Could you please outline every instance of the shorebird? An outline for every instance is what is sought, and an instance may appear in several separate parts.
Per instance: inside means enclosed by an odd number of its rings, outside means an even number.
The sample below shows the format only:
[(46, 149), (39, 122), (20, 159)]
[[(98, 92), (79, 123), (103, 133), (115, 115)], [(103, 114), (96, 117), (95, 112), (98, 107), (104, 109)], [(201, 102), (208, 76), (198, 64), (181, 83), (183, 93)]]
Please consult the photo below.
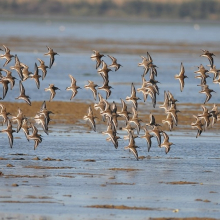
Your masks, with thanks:
[(154, 109), (156, 105), (156, 92), (153, 86), (148, 86), (145, 94), (146, 96), (146, 100), (147, 98), (147, 96), (150, 95)]
[(104, 90), (106, 93), (106, 99), (108, 99), (109, 98), (111, 94), (111, 90), (109, 90), (113, 87), (109, 86), (108, 82), (109, 84), (109, 81), (103, 78), (104, 82), (103, 80), (103, 85), (100, 87), (97, 88), (100, 90)]
[(96, 69), (100, 66), (101, 62), (101, 58), (105, 55), (99, 53), (99, 51), (93, 50), (94, 54), (92, 54), (90, 58), (91, 58), (91, 59), (96, 61)]
[(166, 154), (170, 151), (171, 145), (175, 145), (173, 144), (175, 143), (169, 142), (169, 137), (166, 133), (166, 132), (163, 131), (162, 133), (164, 137), (163, 143), (162, 143), (160, 147), (164, 147), (165, 148), (165, 152)]
[[(118, 136), (116, 135), (114, 136), (115, 148), (116, 150), (118, 147), (118, 139), (122, 139)], [(107, 141), (112, 141), (111, 137), (107, 137), (106, 140)]]
[(76, 85), (76, 81), (74, 77), (73, 76), (69, 74), (69, 76), (71, 80), (71, 86), (67, 87), (66, 88), (67, 91), (70, 91), (68, 90), (72, 91), (72, 95), (70, 99), (71, 100), (75, 97), (78, 92), (77, 89), (82, 89), (80, 87)]
[(37, 88), (39, 89), (40, 87), (40, 83), (39, 78), (41, 77), (38, 73), (38, 68), (36, 62), (35, 65), (35, 70), (34, 74), (30, 74), (30, 78), (35, 80)]
[(17, 116), (12, 117), (12, 121), (14, 122), (15, 120), (17, 123), (17, 134), (19, 132), (22, 126), (23, 121), (25, 118), (25, 117), (21, 109), (19, 108), (18, 107), (18, 112)]
[(188, 77), (184, 75), (185, 71), (184, 67), (182, 63), (181, 61), (181, 64), (180, 71), (179, 75), (175, 75), (175, 79), (178, 79), (180, 83), (180, 91), (182, 92), (184, 87), (184, 83), (185, 85), (184, 80), (185, 78), (189, 78)]
[(4, 69), (0, 69), (0, 70), (5, 72), (6, 74), (7, 75), (3, 77), (0, 79), (8, 80), (10, 83), (11, 91), (14, 86), (15, 84), (15, 79), (17, 79), (17, 78), (12, 76), (12, 72), (8, 70)]
[(220, 85), (220, 77), (219, 75), (218, 79), (213, 80), (213, 83), (218, 84)]
[(21, 81), (24, 81), (28, 79), (32, 73), (32, 72), (29, 71), (29, 68), (26, 64), (22, 63), (21, 62), (22, 70), (23, 80)]
[(42, 80), (44, 80), (45, 76), (46, 78), (47, 72), (47, 68), (48, 68), (50, 67), (46, 66), (44, 61), (38, 58), (39, 63), (40, 61), (40, 66), (39, 64), (38, 69), (40, 69), (42, 72)]
[(36, 123), (41, 125), (43, 129), (43, 130), (48, 136), (48, 128), (46, 119), (44, 115), (39, 113), (37, 113), (34, 118), (34, 119)]
[(150, 127), (155, 126), (162, 126), (159, 124), (157, 124), (154, 116), (151, 112), (149, 116), (150, 120), (150, 123), (146, 123), (146, 126), (152, 126)]
[(215, 79), (219, 76), (220, 70), (215, 68), (217, 67), (214, 65), (213, 64), (213, 68), (211, 65), (206, 65), (210, 67), (210, 70), (208, 71), (209, 75), (210, 73), (214, 74), (213, 79), (213, 83)]
[(166, 118), (167, 119), (163, 120), (162, 121), (163, 124), (167, 123), (169, 127), (170, 132), (173, 128), (173, 118), (171, 113), (168, 113)]
[(129, 120), (129, 114), (132, 114), (127, 110), (127, 106), (123, 99), (121, 99), (122, 108), (120, 112), (117, 112), (118, 115), (124, 117), (126, 121), (126, 126)]
[(206, 78), (207, 78), (211, 77), (205, 73), (208, 73), (209, 71), (205, 69), (205, 68), (201, 63), (199, 67), (198, 65), (198, 70), (193, 72), (200, 75), (195, 76), (195, 78), (197, 78), (201, 79), (201, 84), (206, 84)]
[(102, 65), (102, 68), (97, 70), (98, 73), (107, 80), (108, 80), (108, 74), (111, 70), (112, 72), (112, 70), (108, 68), (107, 64), (103, 61), (101, 61)]
[(123, 65), (117, 63), (117, 59), (112, 56), (108, 55), (108, 57), (112, 60), (112, 64), (108, 66), (110, 67), (113, 68), (115, 68), (115, 72), (116, 71)]
[(91, 90), (93, 94), (94, 100), (96, 100), (97, 95), (97, 91), (95, 87), (99, 86), (92, 81), (88, 80), (88, 83), (90, 84), (85, 85), (84, 88), (89, 89)]
[(214, 59), (213, 61), (213, 56), (215, 56), (215, 55), (207, 50), (203, 50), (202, 48), (203, 54), (200, 55), (200, 56), (208, 58), (208, 59), (210, 63), (211, 67), (213, 67)]
[(96, 110), (100, 109), (101, 113), (103, 110), (104, 112), (105, 106), (104, 98), (100, 95), (102, 94), (98, 93), (99, 103), (96, 103), (95, 102), (94, 107)]
[(143, 138), (146, 139), (147, 144), (148, 148), (148, 153), (150, 151), (151, 145), (152, 143), (151, 138), (154, 137), (154, 136), (150, 134), (146, 127), (141, 127), (144, 129), (145, 133), (144, 135), (139, 138)]
[(136, 146), (134, 138), (132, 135), (132, 132), (129, 132), (129, 142), (128, 146), (125, 146), (124, 149), (127, 149), (132, 152), (137, 160), (138, 160), (138, 155), (137, 148), (138, 148), (140, 147)]
[(220, 111), (219, 113), (218, 108), (216, 104), (214, 104), (212, 110), (210, 111), (209, 112), (212, 118), (213, 118), (212, 123), (212, 128), (216, 122), (217, 120), (218, 122)]
[(9, 120), (8, 115), (12, 115), (10, 113), (6, 111), (6, 107), (2, 104), (0, 103), (1, 110), (0, 113), (0, 117), (4, 118), (3, 119), (2, 126), (4, 124)]
[(6, 81), (3, 77), (1, 80), (0, 78), (0, 82), (3, 86), (3, 95), (2, 99), (4, 99), (8, 91), (8, 84), (10, 83), (6, 78)]
[(160, 82), (154, 79), (153, 75), (151, 76), (150, 77), (149, 81), (146, 81), (143, 75), (142, 76), (142, 87), (145, 86), (147, 87), (152, 86), (157, 94), (159, 95), (159, 86), (158, 88), (157, 83), (161, 83)]
[(118, 122), (117, 118), (120, 116), (117, 112), (117, 107), (115, 102), (113, 100), (112, 106), (111, 104), (112, 117), (112, 121), (113, 125), (115, 128), (115, 130), (118, 126)]
[(161, 145), (161, 137), (160, 133), (162, 133), (162, 129), (161, 131), (157, 126), (153, 126), (153, 129), (148, 132), (152, 133), (153, 133), (153, 134), (156, 138), (158, 142), (158, 147), (162, 146)]
[(147, 99), (147, 98), (149, 94), (152, 100), (153, 107), (155, 108), (156, 102), (156, 93), (159, 94), (159, 89), (156, 84), (154, 86), (151, 82), (150, 84), (150, 81), (146, 81), (143, 75), (142, 76), (142, 87), (137, 89), (138, 92), (142, 92), (144, 97), (144, 103)]
[(23, 131), (28, 141), (29, 141), (28, 137), (29, 133), (29, 128), (32, 128), (30, 127), (32, 126), (28, 125), (28, 121), (27, 118), (25, 118), (22, 120), (22, 124), (21, 128)]
[(31, 106), (31, 104), (30, 97), (26, 95), (25, 94), (25, 90), (21, 81), (22, 80), (19, 81), (20, 95), (16, 98), (14, 99), (21, 99), (25, 101)]
[(210, 119), (211, 115), (206, 107), (202, 105), (201, 108), (202, 106), (203, 112), (202, 114), (199, 114), (196, 116), (200, 119), (204, 119), (205, 123), (205, 128), (207, 128), (208, 127), (210, 123)]
[(198, 70), (193, 72), (197, 74), (202, 74), (203, 75), (209, 71), (207, 70), (206, 70), (204, 66), (201, 64), (199, 65), (201, 66), (197, 66), (198, 68)]
[(144, 75), (143, 73), (144, 77), (148, 72), (150, 70), (151, 70), (151, 74), (158, 76), (157, 75), (157, 71), (155, 67), (157, 67), (157, 66), (153, 64), (153, 60), (150, 55), (148, 51), (147, 53), (147, 57), (141, 56), (142, 60), (142, 62), (137, 64), (139, 65), (137, 66), (143, 66), (144, 70)]
[(40, 111), (36, 114), (41, 115), (43, 115), (45, 118), (46, 125), (48, 128), (48, 125), (51, 119), (50, 118), (50, 114), (55, 114), (51, 111), (49, 109), (48, 111), (46, 107), (46, 103), (45, 100), (42, 104)]
[(136, 96), (136, 92), (133, 82), (131, 85), (131, 95), (129, 98), (127, 95), (126, 99), (127, 101), (131, 101), (132, 102), (135, 109), (136, 110), (138, 106), (137, 100), (140, 100), (140, 98)]
[(16, 70), (21, 80), (23, 80), (22, 69), (23, 68), (17, 55), (15, 55), (15, 65), (10, 67), (10, 69), (15, 70)]
[(10, 49), (4, 45), (3, 46), (5, 50), (5, 54), (0, 56), (1, 59), (6, 59), (6, 60), (3, 66), (5, 66), (10, 62), (12, 57), (13, 57), (15, 56), (10, 54)]
[(49, 84), (49, 87), (44, 89), (46, 91), (50, 91), (51, 95), (50, 96), (50, 100), (48, 101), (52, 101), (56, 94), (56, 90), (60, 90), (57, 86), (56, 88), (54, 84)]
[(180, 112), (180, 111), (176, 109), (176, 105), (175, 104), (171, 104), (171, 106), (167, 111), (167, 113), (170, 113), (176, 126), (177, 126), (178, 122), (178, 120), (177, 113)]
[(51, 68), (53, 64), (55, 59), (55, 55), (59, 55), (59, 54), (53, 51), (53, 49), (47, 46), (46, 47), (48, 48), (48, 52), (43, 55), (47, 55), (50, 56), (50, 64), (49, 68)]
[(94, 119), (98, 117), (93, 116), (93, 112), (90, 106), (89, 107), (87, 115), (86, 114), (83, 118), (84, 120), (88, 120), (91, 124), (94, 131), (96, 132), (96, 124)]
[(174, 97), (172, 93), (168, 91), (167, 93), (169, 102), (169, 106), (171, 106), (172, 103), (174, 106), (177, 101), (178, 103), (178, 100), (174, 98)]
[(197, 139), (199, 135), (200, 136), (203, 130), (203, 125), (205, 125), (201, 122), (201, 118), (200, 118), (197, 116), (193, 115), (194, 118), (196, 118), (196, 122), (192, 123), (191, 124), (192, 128), (195, 128), (193, 127), (197, 128), (197, 133), (196, 137)]
[(133, 106), (132, 109), (133, 113), (132, 117), (129, 121), (130, 124), (131, 122), (135, 124), (137, 129), (137, 134), (139, 134), (141, 126), (140, 122), (142, 121), (142, 120), (138, 118), (138, 114), (135, 108)]
[(13, 143), (13, 133), (16, 131), (12, 129), (11, 121), (8, 119), (7, 122), (7, 128), (0, 131), (2, 133), (7, 133), (9, 141), (10, 146), (12, 149)]
[(32, 131), (32, 135), (29, 135), (27, 136), (29, 140), (34, 140), (35, 144), (34, 145), (34, 150), (36, 150), (36, 149), (38, 145), (38, 144), (42, 142), (42, 137), (39, 133), (38, 135), (38, 129), (32, 124), (31, 123)]
[(103, 99), (103, 100), (105, 104), (105, 109), (99, 113), (104, 117), (107, 117), (108, 118), (110, 123), (112, 123), (112, 111), (110, 107), (110, 105), (107, 101)]
[(169, 101), (168, 94), (165, 90), (164, 92), (164, 101), (163, 105), (159, 106), (159, 108), (163, 108), (165, 110), (165, 114), (169, 108)]
[(111, 140), (113, 144), (116, 149), (118, 148), (118, 137), (116, 135), (117, 132), (116, 131), (113, 127), (112, 129), (112, 123), (109, 123), (108, 128), (107, 126), (107, 131), (102, 132), (102, 134), (108, 135), (109, 136), (109, 140), (108, 138), (107, 141)]
[(202, 88), (201, 92), (200, 90), (199, 93), (206, 94), (206, 98), (204, 104), (205, 104), (211, 99), (212, 95), (211, 93), (213, 92), (217, 93), (213, 90), (208, 88), (210, 87), (207, 85), (197, 85), (199, 86), (203, 87)]

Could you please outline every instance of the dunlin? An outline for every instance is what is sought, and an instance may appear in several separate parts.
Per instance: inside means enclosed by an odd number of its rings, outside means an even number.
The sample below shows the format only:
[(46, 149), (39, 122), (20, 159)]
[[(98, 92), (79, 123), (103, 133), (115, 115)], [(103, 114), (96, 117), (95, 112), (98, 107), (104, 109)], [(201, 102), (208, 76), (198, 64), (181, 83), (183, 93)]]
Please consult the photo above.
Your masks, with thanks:
[(17, 55), (15, 55), (15, 65), (10, 67), (10, 69), (15, 70), (16, 70), (21, 80), (23, 80), (22, 69), (23, 68)]
[(131, 87), (131, 96), (129, 97), (128, 95), (126, 98), (127, 101), (131, 101), (132, 102), (135, 109), (137, 109), (138, 105), (137, 100), (140, 100), (140, 98), (136, 96), (136, 92), (134, 84), (132, 82)]
[(29, 140), (34, 140), (35, 144), (34, 145), (34, 150), (36, 150), (36, 149), (40, 142), (41, 144), (42, 140), (42, 136), (39, 134), (38, 133), (38, 129), (32, 124), (31, 123), (32, 130), (32, 134), (27, 136)]
[(93, 95), (95, 101), (97, 96), (97, 91), (95, 87), (99, 86), (92, 81), (88, 80), (88, 84), (84, 86), (84, 88), (89, 89), (91, 90), (93, 94)]
[(3, 66), (5, 66), (10, 62), (12, 57), (13, 57), (15, 56), (10, 54), (10, 49), (4, 45), (3, 46), (5, 50), (5, 54), (0, 56), (1, 59), (6, 59), (6, 60)]
[(110, 140), (111, 140), (113, 144), (116, 149), (118, 148), (118, 139), (116, 135), (116, 131), (113, 127), (112, 129), (112, 124), (110, 123), (107, 128), (107, 131), (102, 132), (102, 134), (108, 135)]
[(123, 102), (125, 101), (121, 99), (121, 101), (122, 107), (120, 112), (117, 112), (117, 114), (125, 118), (126, 122), (126, 126), (127, 124), (127, 123), (129, 120), (129, 114), (132, 114), (127, 110), (127, 106), (125, 102)]
[(196, 137), (197, 139), (199, 135), (200, 136), (203, 130), (203, 125), (205, 125), (201, 122), (201, 118), (200, 118), (197, 116), (193, 115), (194, 118), (196, 118), (196, 122), (192, 123), (191, 124), (192, 128), (196, 127), (195, 128), (197, 129), (197, 133)]
[(66, 88), (67, 91), (72, 91), (72, 95), (70, 99), (71, 100), (75, 97), (78, 92), (78, 89), (82, 89), (80, 87), (76, 85), (76, 81), (74, 77), (73, 76), (69, 74), (69, 76), (71, 80), (71, 86), (67, 87)]
[(8, 119), (7, 122), (7, 128), (0, 131), (2, 133), (7, 133), (9, 141), (10, 146), (12, 149), (13, 143), (13, 133), (16, 131), (12, 129), (11, 121)]
[(167, 132), (162, 132), (162, 133), (164, 137), (163, 143), (162, 143), (160, 147), (164, 147), (165, 148), (165, 152), (166, 154), (170, 151), (171, 145), (175, 145), (173, 144), (175, 143), (169, 142), (169, 136), (165, 133)]
[(20, 95), (16, 98), (14, 99), (20, 99), (26, 101), (30, 106), (31, 104), (30, 97), (25, 94), (25, 90), (23, 85), (21, 81), (19, 81)]
[(113, 87), (109, 86), (108, 82), (109, 84), (109, 82), (110, 81), (106, 80), (103, 78), (104, 79), (103, 83), (104, 84), (100, 87), (97, 88), (100, 90), (104, 90), (106, 93), (106, 99), (108, 99), (110, 97), (111, 93), (111, 88)]
[(127, 149), (132, 152), (137, 160), (139, 159), (138, 156), (137, 148), (138, 148), (140, 147), (136, 146), (134, 138), (132, 135), (132, 132), (129, 132), (129, 142), (128, 146), (125, 146), (124, 149)]
[(8, 115), (12, 115), (8, 112), (7, 113), (6, 107), (2, 104), (0, 103), (1, 110), (0, 113), (0, 117), (4, 118), (3, 119), (2, 126), (4, 124), (9, 120)]
[(56, 94), (56, 90), (61, 90), (53, 84), (49, 84), (49, 87), (44, 89), (46, 91), (50, 91), (51, 95), (50, 96), (50, 100), (48, 101), (52, 101)]
[(34, 118), (34, 119), (36, 123), (41, 125), (43, 129), (43, 130), (48, 136), (48, 128), (46, 119), (44, 115), (39, 113), (37, 113)]
[(211, 93), (213, 92), (217, 93), (213, 90), (208, 88), (210, 87), (207, 85), (198, 85), (202, 87), (202, 90), (198, 92), (206, 95), (206, 100), (205, 98), (204, 104), (205, 104), (211, 99), (212, 95)]
[(98, 117), (93, 116), (93, 112), (91, 108), (92, 107), (89, 107), (87, 115), (86, 114), (83, 118), (84, 120), (88, 120), (91, 124), (94, 131), (96, 131), (96, 124), (94, 119)]
[(151, 138), (154, 136), (150, 134), (146, 127), (143, 127), (143, 128), (145, 132), (146, 133), (142, 136), (140, 137), (143, 138), (146, 140), (148, 148), (148, 153), (150, 151), (151, 145), (152, 143)]
[(185, 69), (182, 63), (181, 61), (181, 63), (180, 71), (179, 75), (175, 75), (175, 79), (178, 79), (180, 83), (180, 91), (182, 92), (184, 87), (184, 83), (185, 85), (184, 80), (185, 78), (189, 78), (183, 74), (185, 74)]
[(94, 54), (92, 54), (90, 58), (91, 58), (91, 59), (96, 61), (96, 69), (100, 66), (101, 62), (101, 58), (105, 55), (99, 53), (99, 51), (93, 50)]
[(55, 59), (55, 55), (59, 55), (59, 54), (53, 51), (53, 49), (47, 46), (46, 47), (48, 48), (48, 52), (43, 55), (47, 55), (50, 56), (50, 64), (49, 68), (51, 68), (53, 64)]
[(35, 70), (34, 74), (30, 74), (30, 78), (35, 80), (37, 88), (39, 89), (40, 87), (40, 83), (39, 78), (41, 77), (38, 73), (38, 68), (36, 62), (35, 65)]
[(213, 61), (213, 56), (215, 56), (215, 55), (207, 50), (201, 50), (203, 51), (203, 55), (202, 53), (200, 56), (208, 58), (208, 59), (210, 63), (211, 67), (213, 67), (214, 59)]
[(46, 78), (47, 72), (47, 68), (48, 68), (50, 67), (46, 66), (44, 61), (38, 58), (39, 63), (40, 61), (40, 66), (39, 64), (38, 69), (40, 69), (42, 72), (42, 80), (44, 80), (45, 76)]
[(32, 72), (29, 71), (29, 66), (25, 65), (27, 64), (21, 63), (22, 69), (23, 80), (21, 81), (24, 81), (28, 79), (32, 73)]
[(112, 64), (108, 66), (110, 67), (113, 68), (115, 68), (115, 72), (116, 71), (123, 65), (117, 63), (117, 59), (112, 56), (108, 55), (108, 57), (112, 60)]
[(31, 128), (31, 127), (28, 123), (28, 122), (27, 118), (24, 118), (22, 122), (22, 124), (21, 128), (23, 131), (28, 141), (29, 141), (28, 137), (29, 133), (29, 128)]
[(25, 117), (21, 109), (19, 108), (18, 107), (18, 112), (17, 116), (12, 117), (12, 121), (14, 122), (15, 120), (17, 123), (17, 134), (19, 132), (22, 126), (23, 121), (25, 118)]

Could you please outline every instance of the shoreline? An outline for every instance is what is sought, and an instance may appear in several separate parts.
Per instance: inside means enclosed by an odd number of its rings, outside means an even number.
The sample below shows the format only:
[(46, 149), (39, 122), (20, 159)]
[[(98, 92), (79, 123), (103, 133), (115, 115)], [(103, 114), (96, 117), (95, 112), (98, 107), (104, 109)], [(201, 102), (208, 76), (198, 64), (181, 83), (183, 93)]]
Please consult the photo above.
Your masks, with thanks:
[[(151, 53), (180, 54), (197, 54), (205, 45), (197, 43), (192, 43), (185, 41), (181, 41), (175, 42), (167, 41), (139, 40), (141, 41), (133, 40), (117, 40), (100, 38), (94, 39), (81, 39), (72, 37), (58, 36), (57, 38), (53, 37), (29, 37), (7, 36), (2, 36), (1, 39), (4, 45), (6, 45), (13, 51), (39, 53), (45, 52), (45, 45), (49, 44), (51, 47), (55, 47), (61, 53), (87, 53), (95, 49), (106, 53), (124, 54), (137, 55), (146, 54), (146, 47), (150, 48)], [(217, 42), (211, 43), (206, 41), (206, 47), (211, 48), (213, 53), (218, 56), (220, 53), (216, 46)]]
[[(88, 127), (88, 123), (86, 121), (82, 124), (83, 116), (87, 114), (87, 111), (90, 105), (93, 110), (93, 114), (97, 117), (96, 124), (100, 124), (105, 125), (99, 112), (99, 110), (96, 111), (93, 106), (94, 106), (95, 102), (81, 102), (78, 100), (69, 102), (63, 101), (51, 101), (53, 102), (46, 101), (46, 105), (48, 110), (52, 111), (55, 114), (51, 114), (51, 125), (72, 125), (76, 124), (84, 127)], [(202, 113), (201, 104), (185, 103), (177, 103), (177, 109), (181, 111), (178, 114), (178, 126), (174, 126), (174, 128), (172, 131), (194, 130), (196, 134), (196, 129), (191, 129), (191, 123), (195, 120), (193, 116)], [(138, 111), (139, 117), (142, 121), (142, 124), (145, 124), (149, 122), (149, 116), (151, 112), (154, 115), (157, 123), (161, 124), (161, 129), (167, 131), (168, 131), (168, 126), (162, 124), (162, 120), (166, 119), (166, 115), (163, 109), (158, 107), (163, 104), (159, 101), (156, 108), (154, 108), (148, 103), (139, 103)], [(9, 102), (0, 102), (5, 105), (7, 111), (13, 116), (17, 115), (17, 109), (19, 108), (23, 111), (24, 115), (32, 120), (33, 118), (40, 109), (43, 102), (37, 101), (33, 101), (31, 106), (25, 103)], [(220, 128), (220, 123), (217, 122), (212, 129), (211, 125), (207, 130), (210, 131), (214, 131)], [(124, 118), (118, 117), (119, 124), (119, 130), (121, 125), (123, 125)], [(117, 107), (119, 112), (121, 108), (121, 102), (119, 103), (116, 102)], [(206, 104), (205, 106), (210, 110), (214, 104)], [(127, 103), (128, 105), (128, 109), (131, 113), (131, 106), (133, 105)]]

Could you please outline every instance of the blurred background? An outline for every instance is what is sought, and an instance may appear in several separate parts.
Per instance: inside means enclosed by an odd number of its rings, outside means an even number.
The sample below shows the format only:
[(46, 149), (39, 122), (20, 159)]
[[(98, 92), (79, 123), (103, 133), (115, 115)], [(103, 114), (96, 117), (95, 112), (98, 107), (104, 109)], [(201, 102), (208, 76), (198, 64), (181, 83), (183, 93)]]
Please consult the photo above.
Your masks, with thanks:
[[(203, 48), (217, 55), (213, 58), (217, 68), (220, 68), (219, 61), (220, 29), (219, 22), (220, 0), (119, 0), (6, 0), (0, 0), (0, 31), (1, 35), (0, 44), (8, 46), (11, 50), (11, 54), (17, 54), (21, 62), (28, 65), (30, 71), (34, 72), (34, 63), (38, 63), (37, 58), (43, 59), (49, 66), (49, 57), (43, 55), (47, 52), (46, 46), (53, 48), (60, 56), (55, 56), (55, 62), (52, 68), (48, 70), (48, 74), (45, 80), (41, 82), (41, 87), (38, 91), (33, 80), (24, 81), (24, 85), (32, 100), (49, 100), (49, 93), (43, 92), (49, 83), (53, 83), (61, 89), (54, 100), (68, 101), (72, 93), (64, 90), (71, 83), (68, 74), (72, 74), (76, 79), (79, 86), (83, 88), (87, 80), (92, 80), (101, 87), (103, 82), (95, 67), (95, 62), (90, 59), (93, 50), (97, 50), (106, 55), (103, 59), (109, 66), (111, 62), (107, 55), (115, 56), (123, 67), (116, 72), (110, 72), (110, 85), (114, 88), (110, 99), (117, 101), (129, 95), (131, 82), (138, 88), (141, 84), (141, 76), (144, 72), (143, 68), (137, 66), (142, 60), (140, 56), (145, 56), (148, 50), (158, 68), (158, 75), (157, 80), (161, 83), (158, 101), (163, 101), (163, 90), (170, 90), (175, 94), (177, 99), (183, 102), (192, 102), (203, 103), (206, 95), (197, 93), (201, 90), (197, 85), (201, 82), (194, 78), (196, 69), (201, 63), (208, 69), (209, 60), (201, 56)], [(174, 79), (174, 75), (179, 73), (181, 61), (185, 67), (187, 78), (184, 92), (180, 92), (178, 81)], [(92, 94), (86, 90), (82, 89), (74, 99), (92, 101)], [(17, 81), (15, 88), (9, 92), (4, 101), (13, 101), (19, 90)], [(211, 89), (219, 91), (219, 84), (212, 84), (212, 76), (208, 80)], [(219, 102), (220, 98), (217, 93), (213, 95), (212, 102)], [(5, 68), (10, 68), (14, 63), (13, 59)], [(0, 65), (2, 68), (5, 60), (0, 59)], [(15, 77), (18, 73), (12, 72)]]
[(0, 7), (1, 15), (13, 14), (14, 15), (47, 15), (84, 16), (94, 16), (117, 17), (135, 17), (163, 19), (205, 19), (218, 20), (220, 17), (219, 13), (220, 9), (220, 1), (218, 0), (145, 0), (32, 0), (0, 0)]

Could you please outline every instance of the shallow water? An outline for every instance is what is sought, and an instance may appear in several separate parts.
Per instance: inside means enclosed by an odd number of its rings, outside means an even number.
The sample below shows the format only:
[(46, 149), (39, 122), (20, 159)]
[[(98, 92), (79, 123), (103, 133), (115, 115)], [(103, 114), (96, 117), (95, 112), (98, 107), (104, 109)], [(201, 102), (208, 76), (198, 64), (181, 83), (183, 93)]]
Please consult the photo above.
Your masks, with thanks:
[[(19, 135), (21, 139), (15, 139), (14, 149), (9, 149), (6, 137), (1, 139), (2, 147), (1, 156), (9, 160), (1, 160), (1, 170), (6, 175), (1, 177), (1, 187), (0, 210), (4, 212), (6, 216), (13, 216), (17, 213), (27, 216), (32, 220), (32, 216), (46, 216), (55, 219), (59, 219), (61, 215), (67, 219), (81, 218), (92, 219), (113, 219), (118, 218), (127, 219), (151, 217), (190, 217), (194, 216), (219, 218), (220, 213), (220, 201), (219, 197), (220, 189), (218, 172), (219, 162), (218, 146), (219, 138), (215, 137), (210, 138), (208, 133), (199, 139), (188, 135), (186, 131), (182, 133), (170, 132), (170, 140), (175, 143), (168, 155), (165, 155), (164, 150), (157, 147), (156, 142), (153, 138), (153, 143), (150, 153), (147, 152), (146, 142), (141, 138), (136, 141), (139, 148), (139, 156), (145, 156), (144, 160), (136, 161), (132, 154), (122, 148), (128, 143), (124, 140), (119, 141), (119, 148), (116, 150), (111, 143), (105, 141), (105, 137), (99, 133), (79, 133), (68, 127), (51, 127), (52, 133), (45, 137), (43, 143), (39, 145), (36, 151), (33, 150), (33, 142), (27, 143), (23, 135)], [(156, 210), (125, 210), (88, 208), (92, 205), (122, 205), (132, 207), (148, 207)], [(178, 183), (174, 185), (169, 183), (178, 181), (192, 182), (184, 185)], [(48, 157), (63, 161), (42, 161)], [(38, 155), (41, 160), (31, 160)], [(50, 169), (46, 167), (60, 167), (60, 169)], [(5, 167), (9, 163), (15, 167)], [(11, 187), (14, 182), (19, 187)], [(179, 212), (173, 212), (176, 208)]]

